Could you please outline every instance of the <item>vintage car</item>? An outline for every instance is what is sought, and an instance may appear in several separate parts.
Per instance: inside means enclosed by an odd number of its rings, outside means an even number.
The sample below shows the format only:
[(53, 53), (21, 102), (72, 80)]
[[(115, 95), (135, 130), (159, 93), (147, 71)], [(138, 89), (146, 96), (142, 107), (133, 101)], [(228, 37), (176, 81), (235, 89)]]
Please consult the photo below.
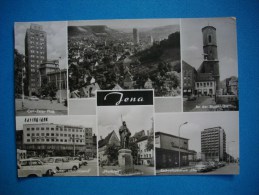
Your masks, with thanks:
[(205, 172), (213, 170), (212, 169), (210, 165), (208, 164), (210, 163), (204, 162), (199, 162), (199, 163), (195, 165), (195, 170), (196, 168), (197, 172)]
[(69, 161), (68, 158), (64, 157), (46, 157), (45, 159), (44, 157), (44, 162), (49, 165), (55, 166), (57, 171), (62, 170), (71, 170), (75, 171), (75, 170), (79, 169), (80, 165), (79, 167), (79, 162), (75, 161)]
[(83, 159), (85, 158), (79, 157), (70, 157), (69, 159), (70, 161), (74, 161), (79, 162), (80, 167), (84, 165), (84, 166), (88, 164), (87, 160)]
[(21, 177), (41, 177), (43, 176), (42, 171), (41, 169), (35, 170), (37, 169), (21, 169), (21, 167), (18, 163), (17, 168), (18, 175), (19, 179)]
[[(37, 159), (30, 158), (28, 159), (21, 159), (18, 164), (20, 170), (27, 170), (29, 173), (29, 170), (33, 172), (34, 169), (36, 175), (37, 175), (36, 172), (38, 173), (38, 170), (40, 170), (42, 175), (45, 176), (52, 176), (56, 173), (55, 169), (56, 170), (54, 166), (48, 165), (42, 162), (41, 160)], [(25, 171), (21, 171), (19, 172), (23, 172)]]
[(39, 98), (35, 96), (32, 96), (28, 98), (29, 100), (34, 101), (39, 101)]

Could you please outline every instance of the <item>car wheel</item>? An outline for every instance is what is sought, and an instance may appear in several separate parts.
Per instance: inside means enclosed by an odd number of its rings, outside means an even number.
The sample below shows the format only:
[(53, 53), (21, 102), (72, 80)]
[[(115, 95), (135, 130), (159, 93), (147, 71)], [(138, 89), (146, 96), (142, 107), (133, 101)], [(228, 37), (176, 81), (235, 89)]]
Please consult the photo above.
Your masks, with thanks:
[(53, 172), (50, 168), (48, 171), (47, 169), (46, 175), (49, 176), (53, 176), (54, 173)]
[(37, 175), (33, 174), (29, 175), (27, 176), (29, 177), (39, 177)]
[(77, 166), (73, 166), (72, 169), (74, 171), (76, 171), (78, 169)]

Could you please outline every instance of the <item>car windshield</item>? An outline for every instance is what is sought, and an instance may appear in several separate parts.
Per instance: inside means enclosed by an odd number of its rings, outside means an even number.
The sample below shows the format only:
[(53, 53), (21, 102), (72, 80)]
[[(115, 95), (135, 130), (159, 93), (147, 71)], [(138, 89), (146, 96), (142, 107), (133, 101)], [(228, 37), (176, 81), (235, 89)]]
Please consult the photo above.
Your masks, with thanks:
[(50, 158), (46, 159), (46, 162), (51, 163), (55, 162), (54, 161), (54, 159), (53, 158)]

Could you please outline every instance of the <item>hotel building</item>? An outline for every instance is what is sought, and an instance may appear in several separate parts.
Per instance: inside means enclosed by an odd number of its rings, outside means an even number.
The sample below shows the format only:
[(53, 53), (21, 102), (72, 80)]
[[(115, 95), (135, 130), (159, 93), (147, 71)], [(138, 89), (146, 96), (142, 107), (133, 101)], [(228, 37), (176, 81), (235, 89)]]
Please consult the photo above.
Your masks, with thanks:
[(204, 129), (201, 133), (201, 150), (203, 158), (202, 160), (207, 161), (222, 161), (225, 159), (226, 151), (226, 135), (224, 129), (219, 126), (220, 127), (215, 127)]
[(83, 153), (90, 155), (89, 153), (92, 153), (93, 149), (92, 128), (87, 128), (80, 126), (64, 125), (62, 124), (45, 123), (41, 124), (23, 124), (23, 147), (24, 149), (36, 152), (39, 154), (44, 153), (51, 153), (61, 151), (65, 151), (69, 153), (73, 154), (73, 151)]
[(40, 78), (39, 67), (41, 63), (47, 60), (47, 35), (45, 31), (43, 31), (43, 27), (40, 25), (35, 24), (31, 24), (30, 28), (26, 30), (25, 41), (25, 49), (26, 71), (26, 75), (28, 82), (25, 89), (25, 94), (29, 95), (29, 96), (37, 94), (37, 90), (40, 85)]

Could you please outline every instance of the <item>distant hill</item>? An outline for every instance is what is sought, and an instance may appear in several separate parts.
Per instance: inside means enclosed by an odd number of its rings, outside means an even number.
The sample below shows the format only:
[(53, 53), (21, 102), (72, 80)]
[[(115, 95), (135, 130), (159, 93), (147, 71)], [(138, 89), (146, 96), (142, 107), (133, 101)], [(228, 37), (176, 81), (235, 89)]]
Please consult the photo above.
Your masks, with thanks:
[(159, 61), (163, 60), (164, 61), (171, 61), (171, 62), (180, 60), (180, 34), (179, 32), (175, 32), (175, 33), (170, 34), (167, 39), (160, 41), (159, 44), (155, 44), (150, 48), (143, 51), (137, 54), (137, 56), (142, 63), (146, 63)]
[(68, 26), (68, 36), (71, 37), (89, 36), (94, 36), (98, 37), (101, 36), (105, 36), (114, 37), (115, 38), (119, 36), (123, 36), (123, 33), (120, 32), (116, 30), (110, 28), (105, 25), (97, 25), (93, 26)]
[(153, 39), (156, 40), (160, 40), (167, 39), (169, 35), (178, 31), (179, 33), (180, 29), (179, 25), (166, 25), (168, 26), (163, 26), (150, 29), (146, 28), (147, 29), (140, 29), (140, 32), (145, 34), (148, 35), (152, 35)]

